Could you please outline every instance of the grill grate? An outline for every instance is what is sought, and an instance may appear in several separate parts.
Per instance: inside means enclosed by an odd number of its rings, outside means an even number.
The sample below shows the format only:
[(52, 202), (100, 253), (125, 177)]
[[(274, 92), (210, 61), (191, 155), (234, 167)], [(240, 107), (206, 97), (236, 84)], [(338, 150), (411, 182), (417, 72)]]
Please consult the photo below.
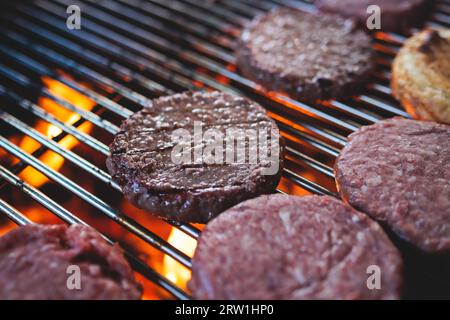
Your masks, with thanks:
[[(0, 81), (1, 125), (0, 148), (19, 161), (10, 167), (0, 166), (0, 188), (4, 189), (12, 185), (64, 221), (70, 223), (87, 223), (43, 192), (20, 178), (19, 174), (30, 166), (41, 172), (60, 188), (72, 193), (122, 228), (190, 269), (191, 258), (151, 231), (151, 225), (144, 225), (133, 219), (113, 203), (102, 198), (39, 159), (47, 150), (51, 150), (88, 174), (94, 185), (99, 182), (112, 192), (121, 191), (104, 169), (90, 160), (90, 154), (98, 154), (104, 159), (108, 154), (107, 144), (118, 131), (119, 122), (146, 104), (153, 97), (191, 89), (213, 89), (245, 95), (262, 104), (277, 123), (287, 142), (286, 166), (279, 192), (293, 193), (306, 192), (336, 196), (332, 166), (334, 160), (345, 143), (345, 137), (363, 125), (370, 124), (387, 117), (408, 116), (392, 97), (389, 85), (391, 61), (406, 37), (400, 34), (374, 33), (377, 54), (377, 70), (372, 81), (359, 96), (342, 101), (332, 101), (308, 105), (277, 93), (265, 91), (262, 87), (238, 74), (234, 63), (233, 46), (241, 28), (251, 17), (279, 5), (295, 7), (309, 11), (314, 7), (306, 1), (278, 0), (221, 0), (213, 1), (191, 0), (157, 0), (77, 1), (82, 11), (82, 30), (71, 31), (66, 28), (66, 8), (75, 2), (71, 0), (37, 0), (30, 2), (6, 3), (0, 19)], [(153, 269), (130, 250), (124, 250), (135, 270), (179, 299), (188, 299), (189, 295)], [(43, 78), (59, 82), (88, 98), (96, 104), (91, 110), (87, 110), (56, 95), (43, 84)], [(45, 97), (81, 117), (73, 124), (62, 121), (34, 101), (35, 96)], [(450, 27), (450, 0), (439, 0), (426, 25), (436, 27)], [(11, 131), (39, 142), (40, 148), (29, 154), (2, 132)], [(20, 225), (32, 223), (26, 216), (1, 198), (0, 209), (10, 220)], [(30, 115), (62, 130), (51, 138), (36, 130), (29, 122)], [(81, 156), (58, 142), (71, 135), (87, 148), (87, 153)], [(201, 233), (194, 225), (167, 222), (195, 239)], [(90, 123), (108, 139), (101, 139), (79, 129), (86, 123)]]

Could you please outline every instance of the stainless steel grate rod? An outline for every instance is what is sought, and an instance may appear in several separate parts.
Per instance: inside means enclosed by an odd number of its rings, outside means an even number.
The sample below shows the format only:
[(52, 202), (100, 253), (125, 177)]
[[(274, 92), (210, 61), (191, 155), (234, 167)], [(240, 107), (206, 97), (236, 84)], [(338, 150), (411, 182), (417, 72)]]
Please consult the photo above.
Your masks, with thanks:
[[(374, 35), (376, 48), (379, 54), (378, 69), (372, 82), (360, 96), (343, 101), (335, 101), (308, 105), (276, 93), (269, 94), (258, 85), (235, 72), (233, 48), (240, 29), (252, 16), (280, 5), (286, 5), (309, 11), (314, 7), (307, 1), (277, 0), (218, 0), (212, 5), (200, 0), (147, 0), (124, 0), (101, 2), (86, 0), (80, 2), (87, 8), (82, 32), (67, 32), (64, 22), (68, 0), (37, 0), (30, 3), (21, 3), (10, 6), (16, 16), (2, 15), (0, 38), (6, 41), (0, 45), (0, 72), (9, 83), (24, 89), (39, 89), (39, 94), (49, 98), (66, 109), (79, 114), (83, 121), (88, 121), (111, 136), (120, 130), (113, 121), (106, 120), (104, 112), (126, 119), (134, 110), (149, 104), (149, 98), (188, 89), (213, 88), (227, 92), (244, 94), (263, 104), (278, 124), (288, 143), (286, 162), (288, 166), (283, 173), (283, 177), (298, 186), (313, 193), (337, 196), (334, 192), (300, 173), (305, 168), (333, 182), (333, 170), (330, 165), (345, 142), (345, 136), (359, 127), (393, 115), (409, 116), (392, 98), (389, 83), (392, 59), (405, 39), (404, 35), (379, 33)], [(40, 161), (37, 155), (30, 155), (2, 136), (0, 140), (0, 147), (16, 158), (40, 171), (61, 187), (76, 195), (128, 231), (190, 268), (190, 258), (146, 228), (128, 217), (60, 173)], [(116, 191), (120, 190), (107, 173), (82, 157), (58, 144), (56, 138), (46, 137), (16, 116), (2, 111), (0, 115), (3, 124), (18, 132), (35, 140), (45, 149), (54, 152)], [(94, 137), (81, 131), (74, 125), (67, 124), (31, 101), (18, 90), (11, 90), (7, 84), (0, 83), (1, 103), (10, 103), (61, 129), (63, 134), (69, 134), (103, 156), (109, 155), (108, 147)], [(55, 201), (21, 179), (14, 173), (0, 165), (0, 178), (19, 189), (67, 223), (85, 223)], [(35, 80), (36, 74), (39, 78), (46, 76), (63, 84), (96, 102), (95, 109), (87, 111), (57, 96)], [(127, 255), (136, 270), (180, 299), (188, 299), (188, 295), (127, 251)], [(450, 1), (437, 0), (435, 12), (427, 24), (433, 26), (450, 26)], [(32, 222), (4, 200), (0, 199), (0, 211), (17, 224), (23, 225)], [(168, 222), (194, 238), (199, 237), (200, 231), (191, 225)], [(53, 71), (56, 66), (68, 74), (77, 76), (76, 81)], [(108, 96), (104, 92), (113, 92), (115, 97)], [(79, 85), (78, 79), (89, 86)], [(3, 58), (14, 63), (8, 65)]]
[(186, 267), (190, 268), (191, 264), (190, 258), (179, 250), (168, 243), (155, 234), (124, 214), (113, 208), (105, 202), (87, 191), (75, 183), (58, 172), (52, 169), (42, 162), (26, 153), (19, 148), (4, 137), (0, 137), (0, 147), (6, 150), (14, 156), (27, 163), (57, 183), (104, 213), (109, 218), (124, 227), (132, 233), (163, 252), (169, 255)]
[[(28, 184), (2, 166), (0, 166), (0, 176), (6, 180), (11, 184), (19, 188), (43, 206), (50, 210), (62, 220), (67, 223), (72, 224), (77, 223), (89, 226), (89, 225), (71, 213), (63, 207), (32, 186)], [(189, 296), (168, 280), (156, 272), (143, 262), (127, 250), (123, 249), (126, 256), (130, 262), (141, 274), (162, 287), (177, 298), (185, 300), (190, 298)], [(27, 218), (16, 209), (1, 199), (0, 200), (0, 210), (4, 212), (15, 224), (23, 225), (31, 223), (33, 222)], [(115, 242), (103, 235), (101, 236), (112, 245)]]

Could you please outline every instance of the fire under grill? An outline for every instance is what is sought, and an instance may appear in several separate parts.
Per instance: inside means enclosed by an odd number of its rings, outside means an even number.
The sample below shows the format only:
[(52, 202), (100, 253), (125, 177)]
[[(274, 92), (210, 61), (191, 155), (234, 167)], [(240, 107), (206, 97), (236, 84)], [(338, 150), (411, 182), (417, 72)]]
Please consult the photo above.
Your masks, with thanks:
[[(105, 168), (108, 147), (122, 120), (146, 105), (151, 98), (187, 90), (212, 89), (244, 95), (260, 103), (276, 121), (287, 143), (286, 167), (278, 191), (293, 194), (325, 194), (337, 197), (332, 166), (348, 135), (360, 127), (393, 116), (409, 117), (391, 95), (389, 83), (391, 62), (407, 35), (378, 32), (374, 34), (374, 46), (377, 51), (377, 69), (370, 84), (357, 96), (347, 100), (305, 104), (275, 92), (268, 92), (236, 71), (233, 47), (241, 28), (251, 17), (281, 5), (312, 11), (313, 5), (305, 1), (277, 0), (230, 0), (214, 1), (192, 0), (127, 0), (107, 1), (37, 0), (33, 1), (3, 3), (0, 20), (0, 178), (1, 199), (0, 234), (18, 225), (34, 222), (45, 223), (67, 222), (88, 224), (100, 231), (109, 241), (119, 241), (138, 276), (144, 282), (146, 298), (169, 298), (190, 299), (184, 285), (191, 265), (190, 257), (202, 227), (155, 219), (126, 203)], [(450, 0), (439, 0), (425, 25), (434, 27), (450, 27)], [(78, 4), (82, 11), (81, 30), (69, 30), (66, 25), (67, 6)]]

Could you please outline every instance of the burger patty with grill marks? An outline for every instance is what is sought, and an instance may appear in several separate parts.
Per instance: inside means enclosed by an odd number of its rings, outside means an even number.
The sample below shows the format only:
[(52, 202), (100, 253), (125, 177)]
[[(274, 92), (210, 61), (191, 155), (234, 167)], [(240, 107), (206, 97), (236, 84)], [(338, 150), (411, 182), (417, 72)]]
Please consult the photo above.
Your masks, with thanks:
[[(153, 100), (151, 104), (124, 121), (119, 132), (110, 146), (111, 155), (107, 160), (107, 166), (113, 178), (122, 188), (124, 194), (131, 203), (158, 216), (184, 222), (196, 222), (205, 223), (224, 210), (244, 200), (273, 191), (279, 182), (283, 163), (283, 141), (274, 122), (265, 114), (265, 110), (256, 103), (241, 97), (218, 92), (186, 92)], [(205, 135), (197, 142), (189, 140), (184, 142), (183, 148), (190, 155), (198, 151), (203, 155), (208, 143), (217, 136), (206, 138), (206, 131), (211, 130), (225, 138), (219, 142), (223, 146), (222, 155), (217, 151), (219, 161), (209, 161), (202, 156), (198, 162), (189, 163), (174, 161), (174, 153), (179, 145), (173, 138), (173, 134), (180, 129), (186, 130), (186, 136), (195, 134), (194, 128), (199, 122), (202, 126), (202, 131)], [(232, 139), (228, 141), (227, 130), (252, 130), (256, 132), (267, 132), (262, 141), (258, 136), (257, 143), (251, 144), (249, 139), (239, 146)], [(250, 157), (258, 153), (262, 142), (267, 142), (267, 154), (276, 155), (274, 161), (249, 161)], [(242, 161), (226, 161), (225, 152), (234, 146), (237, 152), (244, 150)], [(272, 165), (275, 170), (267, 174), (263, 173)]]
[(93, 229), (79, 225), (28, 225), (14, 230), (0, 238), (0, 300), (10, 299), (43, 300), (100, 300), (109, 299), (134, 300), (140, 298), (142, 290), (141, 286), (135, 279), (131, 269), (118, 246), (111, 246)]

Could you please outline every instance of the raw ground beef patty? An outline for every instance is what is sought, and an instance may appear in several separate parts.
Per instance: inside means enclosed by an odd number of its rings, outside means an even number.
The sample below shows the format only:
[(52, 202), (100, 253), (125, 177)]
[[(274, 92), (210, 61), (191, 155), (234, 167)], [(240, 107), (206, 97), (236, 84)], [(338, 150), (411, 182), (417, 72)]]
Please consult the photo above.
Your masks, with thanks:
[(351, 205), (383, 223), (398, 236), (427, 253), (450, 253), (450, 126), (438, 123), (395, 118), (364, 127), (349, 137), (348, 143), (342, 151), (335, 164), (336, 179), (340, 193)]
[(284, 92), (297, 99), (308, 101), (322, 100), (345, 97), (354, 93), (365, 84), (370, 76), (374, 66), (374, 52), (371, 45), (371, 39), (365, 32), (358, 30), (353, 22), (336, 16), (328, 15), (317, 15), (293, 9), (281, 8), (257, 17), (243, 30), (236, 51), (237, 63), (242, 74), (270, 90)]
[[(141, 285), (135, 281), (133, 273), (118, 246), (110, 246), (100, 235), (90, 228), (79, 225), (73, 225), (69, 227), (62, 225), (28, 225), (16, 229), (0, 238), (0, 300), (9, 299), (66, 300), (78, 299), (82, 300), (105, 299), (139, 299), (141, 295)], [(72, 269), (68, 269), (69, 266), (78, 266), (80, 271), (80, 279), (81, 289), (70, 290), (67, 285), (68, 277), (74, 274)]]
[[(219, 92), (186, 92), (153, 100), (150, 105), (123, 122), (121, 129), (110, 146), (111, 155), (107, 160), (107, 166), (113, 178), (122, 188), (124, 194), (131, 203), (158, 216), (185, 222), (196, 222), (205, 223), (224, 210), (242, 201), (259, 195), (273, 192), (280, 179), (283, 163), (283, 140), (274, 121), (269, 118), (262, 107), (249, 99)], [(234, 136), (245, 137), (248, 130), (259, 134), (257, 140), (247, 140), (239, 146), (227, 134), (229, 130), (242, 131)], [(245, 155), (240, 161), (226, 161), (225, 150), (244, 151)], [(181, 144), (192, 162), (174, 161), (173, 157)], [(217, 161), (206, 153), (208, 146), (214, 146), (214, 141), (219, 142), (223, 150), (209, 153), (220, 156)], [(264, 143), (267, 147), (265, 154), (270, 156), (265, 161), (263, 157), (251, 162), (249, 156), (259, 154)], [(180, 130), (187, 131), (182, 136), (186, 141), (180, 144), (173, 138)], [(194, 158), (195, 151), (204, 152), (198, 163)], [(198, 136), (194, 130), (195, 123), (203, 125)], [(200, 137), (196, 143), (195, 136)]]
[[(358, 212), (337, 199), (326, 196), (311, 196), (301, 197), (281, 195), (269, 195), (246, 201), (226, 211), (207, 225), (200, 238), (193, 260), (192, 279), (189, 285), (195, 298), (200, 299), (395, 299), (400, 297), (402, 260), (398, 252), (379, 225), (367, 216)], [(381, 290), (369, 290), (367, 284), (367, 268), (372, 265), (379, 266), (381, 273)]]

